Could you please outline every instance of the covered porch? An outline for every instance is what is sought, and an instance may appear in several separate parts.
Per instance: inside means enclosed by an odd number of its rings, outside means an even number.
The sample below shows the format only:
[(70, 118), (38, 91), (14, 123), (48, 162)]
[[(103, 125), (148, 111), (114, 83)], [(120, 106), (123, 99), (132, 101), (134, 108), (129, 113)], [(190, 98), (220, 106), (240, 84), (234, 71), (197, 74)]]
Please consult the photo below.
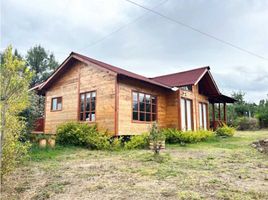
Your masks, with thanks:
[(236, 100), (232, 98), (222, 94), (218, 95), (212, 96), (209, 97), (209, 102), (212, 106), (211, 114), (210, 127), (211, 129), (215, 130), (219, 127), (224, 126), (222, 125), (227, 124), (227, 104), (232, 103), (234, 103)]

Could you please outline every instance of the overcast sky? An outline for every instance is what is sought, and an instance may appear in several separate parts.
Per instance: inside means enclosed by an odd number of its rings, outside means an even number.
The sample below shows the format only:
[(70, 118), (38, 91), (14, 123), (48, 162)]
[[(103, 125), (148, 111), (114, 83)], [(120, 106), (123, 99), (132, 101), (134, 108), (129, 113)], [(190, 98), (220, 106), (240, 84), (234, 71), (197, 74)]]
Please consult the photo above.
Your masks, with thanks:
[[(257, 102), (268, 95), (268, 61), (235, 49), (222, 43), (149, 12), (124, 0), (15, 0), (1, 0), (1, 51), (9, 44), (18, 49), (21, 54), (25, 55), (28, 49), (33, 46), (39, 44), (54, 53), (58, 61), (62, 62), (72, 50), (100, 60), (149, 77), (176, 72), (203, 66), (210, 66), (213, 75), (222, 93), (229, 95), (234, 91), (243, 90), (246, 94), (246, 100)], [(182, 22), (268, 59), (268, 0), (184, 0), (132, 0), (138, 3), (155, 10), (169, 17)], [(117, 33), (109, 34), (117, 30)]]

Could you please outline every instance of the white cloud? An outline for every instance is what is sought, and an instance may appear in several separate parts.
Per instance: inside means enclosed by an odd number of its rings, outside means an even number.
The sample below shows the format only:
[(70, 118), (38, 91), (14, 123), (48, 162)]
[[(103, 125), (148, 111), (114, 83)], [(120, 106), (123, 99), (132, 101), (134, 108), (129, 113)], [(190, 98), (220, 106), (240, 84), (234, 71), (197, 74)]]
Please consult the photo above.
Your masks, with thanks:
[[(221, 90), (229, 95), (231, 91), (246, 90), (248, 99), (252, 101), (258, 101), (260, 97), (265, 98), (268, 91), (268, 62), (223, 44), (193, 31), (177, 25), (151, 13), (149, 13), (140, 20), (128, 26), (93, 46), (90, 45), (116, 29), (147, 12), (123, 0), (71, 0), (67, 1), (61, 0), (7, 0), (1, 2), (1, 29), (1, 49), (12, 43), (21, 53), (25, 54), (28, 49), (34, 45), (39, 44), (54, 52), (60, 62), (72, 51), (78, 51), (87, 55), (147, 76), (153, 76), (175, 72), (191, 68), (209, 65)], [(268, 0), (259, 1), (243, 0), (235, 1), (231, 0), (221, 1), (187, 0), (182, 1), (170, 0), (157, 8), (159, 12), (223, 39), (241, 47), (268, 58)], [(153, 7), (164, 1), (144, 0), (135, 0), (149, 7)]]

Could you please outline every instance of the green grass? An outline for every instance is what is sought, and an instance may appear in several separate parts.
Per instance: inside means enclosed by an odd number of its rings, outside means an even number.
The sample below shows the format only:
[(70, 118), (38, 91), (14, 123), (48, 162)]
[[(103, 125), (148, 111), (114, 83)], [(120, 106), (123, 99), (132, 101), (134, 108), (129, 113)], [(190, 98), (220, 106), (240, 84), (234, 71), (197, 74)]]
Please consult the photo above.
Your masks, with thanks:
[(149, 150), (97, 151), (93, 151), (83, 148), (58, 146), (54, 149), (40, 149), (35, 146), (30, 153), (30, 158), (25, 162), (9, 177), (7, 185), (4, 189), (4, 197), (10, 197), (10, 199), (67, 199), (85, 199), (89, 196), (93, 199), (187, 199), (220, 199), (224, 200), (233, 199), (268, 199), (268, 156), (260, 153), (249, 145), (254, 141), (268, 137), (268, 131), (253, 131), (237, 132), (233, 138), (214, 138), (207, 141), (183, 146), (178, 144), (172, 145), (167, 145), (166, 149), (162, 151), (158, 157), (154, 156), (153, 152)]

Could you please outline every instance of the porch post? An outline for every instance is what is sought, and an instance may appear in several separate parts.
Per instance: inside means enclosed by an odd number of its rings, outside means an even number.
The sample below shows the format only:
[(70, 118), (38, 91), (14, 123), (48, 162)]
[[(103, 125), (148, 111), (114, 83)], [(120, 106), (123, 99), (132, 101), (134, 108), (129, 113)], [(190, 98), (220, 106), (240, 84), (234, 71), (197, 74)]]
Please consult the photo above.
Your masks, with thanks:
[(224, 101), (224, 119), (225, 125), (227, 123), (227, 119), (226, 108), (226, 103)]
[(221, 118), (221, 114), (220, 104), (220, 102), (218, 105), (218, 119), (220, 122)]

